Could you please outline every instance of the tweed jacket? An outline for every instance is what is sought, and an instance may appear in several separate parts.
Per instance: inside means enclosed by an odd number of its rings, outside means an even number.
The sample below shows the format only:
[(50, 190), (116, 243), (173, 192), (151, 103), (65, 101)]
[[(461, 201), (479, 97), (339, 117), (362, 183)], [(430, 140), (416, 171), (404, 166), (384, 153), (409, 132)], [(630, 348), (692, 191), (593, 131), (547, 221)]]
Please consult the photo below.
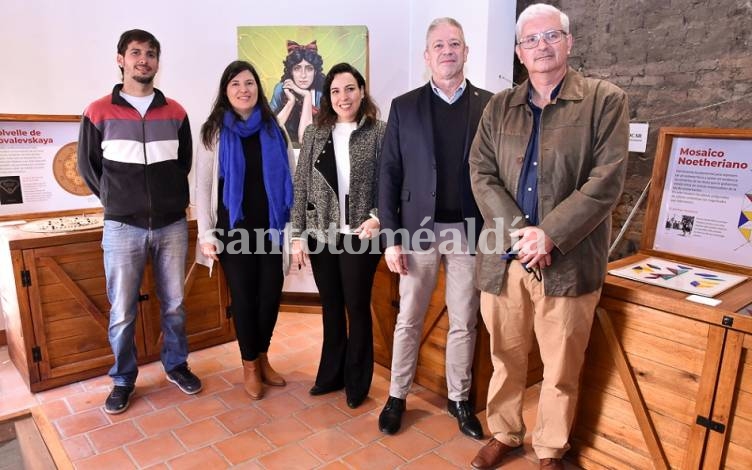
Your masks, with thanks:
[[(322, 152), (331, 142), (332, 128), (322, 128), (311, 125), (306, 128), (304, 133), (294, 181), (295, 198), (291, 216), (292, 229), (290, 233), (292, 238), (301, 238), (305, 231), (321, 242), (327, 243), (327, 231), (332, 227), (339, 229), (340, 213), (338, 196), (335, 191), (337, 176), (333, 152)], [(350, 188), (348, 208), (351, 227), (355, 228), (377, 212), (378, 161), (386, 125), (383, 121), (377, 120), (371, 124), (367, 124), (364, 118), (350, 136)]]
[[(202, 142), (198, 145), (196, 163), (195, 213), (198, 231), (198, 241), (196, 245), (196, 263), (208, 267), (211, 275), (213, 266), (213, 260), (203, 255), (201, 248), (201, 243), (213, 243), (216, 239), (212, 231), (216, 228), (219, 199), (218, 191), (219, 185), (219, 138), (212, 149), (207, 148)], [(295, 158), (290, 139), (286, 134), (284, 127), (280, 126), (280, 128), (287, 138), (288, 145), (287, 150), (291, 175), (294, 175), (295, 167)], [(289, 270), (289, 260), (287, 242), (283, 246), (283, 269), (286, 275)]]
[[(540, 127), (537, 175), (538, 187), (539, 227), (553, 240), (552, 265), (541, 270), (546, 296), (578, 296), (601, 288), (605, 277), (611, 228), (611, 213), (622, 192), (626, 171), (628, 153), (629, 117), (627, 96), (621, 89), (605, 81), (588, 78), (570, 68), (565, 76), (558, 96), (542, 110)], [(516, 201), (519, 178), (533, 124), (533, 114), (527, 103), (529, 81), (512, 89), (500, 92), (492, 98), (485, 110), (472, 146), (469, 159), (472, 188), (485, 223), (476, 264), (478, 287), (485, 292), (500, 294), (507, 264), (499, 255), (511, 246), (509, 231), (526, 225)]]

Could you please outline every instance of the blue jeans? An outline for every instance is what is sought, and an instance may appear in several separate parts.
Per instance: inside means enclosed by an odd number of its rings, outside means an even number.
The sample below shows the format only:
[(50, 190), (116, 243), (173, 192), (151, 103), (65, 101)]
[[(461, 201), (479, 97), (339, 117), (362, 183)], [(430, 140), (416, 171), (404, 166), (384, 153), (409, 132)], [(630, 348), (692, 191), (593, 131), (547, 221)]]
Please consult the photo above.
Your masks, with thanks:
[(184, 218), (172, 224), (158, 229), (145, 229), (110, 220), (105, 220), (102, 243), (108, 298), (111, 304), (109, 323), (109, 338), (115, 361), (109, 372), (115, 385), (129, 386), (134, 384), (138, 373), (135, 340), (135, 321), (138, 308), (139, 292), (147, 259), (151, 254), (153, 272), (160, 308), (163, 343), (161, 351), (161, 360), (165, 370), (170, 371), (186, 362), (188, 351), (185, 329), (185, 313), (183, 305), (186, 254), (188, 243), (187, 223)]

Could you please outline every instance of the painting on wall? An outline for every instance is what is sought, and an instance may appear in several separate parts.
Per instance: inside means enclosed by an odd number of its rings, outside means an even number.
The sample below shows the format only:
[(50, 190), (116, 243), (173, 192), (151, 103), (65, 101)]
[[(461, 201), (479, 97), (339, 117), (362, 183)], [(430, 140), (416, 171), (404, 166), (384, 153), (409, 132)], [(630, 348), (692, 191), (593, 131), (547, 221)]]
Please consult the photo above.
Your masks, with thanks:
[(366, 26), (241, 26), (237, 28), (238, 57), (253, 64), (260, 76), (261, 84), (273, 110), (288, 131), (294, 146), (298, 148), (305, 127), (312, 122), (318, 112), (326, 72), (334, 65), (341, 62), (348, 62), (361, 72), (368, 79), (368, 34)]

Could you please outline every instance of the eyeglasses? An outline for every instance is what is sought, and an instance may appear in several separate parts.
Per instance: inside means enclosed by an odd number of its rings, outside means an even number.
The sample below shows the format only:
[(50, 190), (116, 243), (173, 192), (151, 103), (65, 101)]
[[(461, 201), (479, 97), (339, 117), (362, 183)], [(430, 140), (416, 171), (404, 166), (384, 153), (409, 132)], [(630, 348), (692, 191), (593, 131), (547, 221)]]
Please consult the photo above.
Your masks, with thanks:
[(539, 267), (537, 266), (533, 268), (529, 268), (526, 264), (523, 264), (523, 267), (527, 273), (532, 274), (533, 274), (534, 278), (539, 282), (542, 282), (542, 275)]
[(527, 36), (521, 39), (517, 44), (524, 49), (531, 49), (537, 47), (541, 38), (549, 45), (559, 43), (564, 36), (568, 35), (568, 33), (562, 30), (551, 30)]
[[(542, 282), (542, 274), (539, 267), (530, 268), (525, 264), (521, 264), (527, 273), (532, 274), (538, 282)], [(510, 249), (501, 255), (501, 260), (506, 262), (508, 264), (517, 258), (518, 253)]]

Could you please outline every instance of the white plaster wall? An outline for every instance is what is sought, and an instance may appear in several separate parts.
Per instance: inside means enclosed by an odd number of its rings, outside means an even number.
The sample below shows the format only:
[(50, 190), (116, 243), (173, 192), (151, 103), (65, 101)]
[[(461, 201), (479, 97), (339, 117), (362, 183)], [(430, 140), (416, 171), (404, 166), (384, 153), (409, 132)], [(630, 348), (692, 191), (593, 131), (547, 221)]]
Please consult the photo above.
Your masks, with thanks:
[(386, 115), (392, 98), (425, 82), (427, 78), (423, 60), (425, 29), (432, 18), (439, 16), (453, 16), (464, 25), (467, 41), (471, 48), (466, 73), (473, 82), (496, 92), (508, 84), (493, 77), (496, 69), (511, 76), (515, 0), (472, 0), (460, 3), (455, 0), (323, 0), (318, 2), (295, 0), (227, 0), (217, 3), (200, 0), (162, 0), (131, 4), (106, 0), (0, 0), (0, 43), (3, 49), (0, 78), (0, 113), (79, 114), (90, 101), (107, 93), (120, 78), (115, 62), (115, 46), (120, 33), (128, 28), (139, 27), (153, 32), (162, 43), (163, 53), (156, 85), (184, 105), (196, 130), (208, 113), (219, 76), (225, 65), (236, 57), (236, 27), (240, 25), (361, 24), (368, 26), (370, 38), (370, 91)]
[(473, 0), (461, 3), (454, 0), (435, 0), (431, 1), (411, 1), (410, 6), (410, 53), (411, 63), (408, 90), (426, 83), (430, 75), (423, 59), (426, 29), (434, 18), (448, 16), (452, 17), (462, 24), (469, 52), (464, 74), (474, 84), (495, 93), (511, 86), (509, 81), (501, 76), (511, 79), (513, 64), (514, 27), (515, 22), (516, 0), (495, 0), (483, 1)]
[[(511, 77), (515, 0), (376, 0), (224, 0), (220, 2), (201, 0), (160, 0), (128, 2), (108, 0), (0, 0), (0, 113), (23, 114), (80, 114), (89, 102), (108, 93), (121, 76), (115, 62), (117, 40), (122, 31), (137, 27), (153, 32), (161, 42), (163, 51), (156, 83), (167, 95), (181, 102), (188, 112), (195, 137), (209, 111), (221, 71), (237, 56), (236, 27), (254, 25), (367, 25), (369, 32), (370, 58), (370, 90), (386, 120), (391, 99), (424, 83), (428, 79), (423, 59), (426, 27), (434, 17), (451, 16), (462, 22), (470, 52), (465, 75), (475, 84), (495, 92), (510, 86), (505, 77)], [(5, 327), (0, 314), (0, 330)]]

